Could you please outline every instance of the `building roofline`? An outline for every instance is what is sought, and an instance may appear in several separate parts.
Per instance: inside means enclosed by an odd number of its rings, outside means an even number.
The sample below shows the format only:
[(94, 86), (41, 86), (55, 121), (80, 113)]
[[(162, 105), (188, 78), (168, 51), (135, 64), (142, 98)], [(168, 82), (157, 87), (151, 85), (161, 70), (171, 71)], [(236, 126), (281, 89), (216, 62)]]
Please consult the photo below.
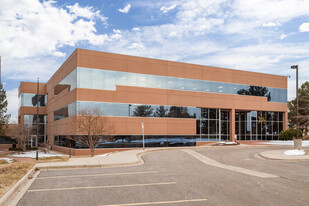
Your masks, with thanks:
[(145, 57), (130, 55), (118, 53), (106, 52), (96, 50), (84, 49), (80, 48), (76, 48), (72, 54), (71, 53), (70, 57), (76, 50), (78, 54), (78, 51), (81, 50), (94, 52), (101, 53), (110, 54), (114, 55), (118, 55), (126, 57), (131, 57), (140, 58), (148, 60), (155, 60), (174, 63), (178, 63), (188, 65), (190, 65), (202, 67), (207, 67), (220, 69), (225, 70), (230, 70), (244, 72), (252, 73), (257, 74), (271, 75), (281, 77), (287, 77), (286, 75), (282, 75), (266, 73), (262, 72), (257, 72), (245, 70), (228, 68), (215, 66), (198, 64), (185, 62), (168, 60), (153, 58), (149, 57)]

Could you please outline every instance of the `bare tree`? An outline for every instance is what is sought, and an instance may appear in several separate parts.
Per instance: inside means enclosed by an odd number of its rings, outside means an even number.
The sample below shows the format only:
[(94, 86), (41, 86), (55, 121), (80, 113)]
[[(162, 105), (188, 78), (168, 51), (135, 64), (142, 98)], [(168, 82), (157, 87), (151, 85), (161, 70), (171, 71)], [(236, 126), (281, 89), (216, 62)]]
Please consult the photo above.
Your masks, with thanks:
[(21, 124), (11, 124), (9, 127), (8, 131), (8, 135), (12, 137), (12, 138), (17, 140), (18, 146), (20, 148), (24, 151), (26, 150), (27, 146), (27, 141), (31, 140), (32, 132), (34, 128), (33, 127), (26, 124), (25, 125)]
[(110, 135), (114, 133), (115, 129), (114, 130), (114, 125), (106, 118), (100, 110), (99, 108), (95, 108), (93, 109), (89, 109), (81, 110), (78, 115), (77, 118), (77, 129), (82, 135), (75, 136), (71, 136), (68, 138), (86, 145), (90, 148), (91, 152), (91, 156), (94, 156), (95, 149), (102, 141), (103, 136)]

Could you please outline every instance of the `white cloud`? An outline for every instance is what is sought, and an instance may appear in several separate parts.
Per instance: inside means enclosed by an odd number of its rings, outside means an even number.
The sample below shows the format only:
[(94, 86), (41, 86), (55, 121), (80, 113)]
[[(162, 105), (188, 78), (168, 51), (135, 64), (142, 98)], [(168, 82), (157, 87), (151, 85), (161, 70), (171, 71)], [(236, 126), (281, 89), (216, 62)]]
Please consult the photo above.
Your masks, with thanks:
[(143, 44), (139, 43), (133, 43), (127, 48), (132, 49), (136, 49), (141, 50), (145, 48)]
[(78, 3), (76, 3), (72, 6), (66, 6), (66, 8), (68, 8), (70, 13), (75, 14), (76, 17), (81, 17), (89, 19), (99, 18), (99, 19), (104, 22), (108, 19), (102, 15), (101, 15), (99, 10), (95, 11), (94, 12), (93, 7), (87, 7), (89, 6), (84, 7), (80, 7)]
[(131, 30), (134, 31), (139, 31), (141, 30), (137, 27), (135, 27)]
[(77, 3), (72, 6), (66, 6), (66, 9), (56, 6), (53, 1), (49, 1), (41, 3), (37, 0), (27, 1), (11, 0), (13, 1), (5, 1), (1, 3), (0, 12), (0, 53), (12, 58), (24, 58), (45, 55), (63, 56), (58, 50), (65, 45), (74, 46), (81, 41), (87, 41), (91, 44), (95, 45), (102, 44), (107, 39), (107, 35), (103, 34), (96, 34), (96, 30), (95, 25), (97, 20), (101, 21), (105, 24), (107, 18), (100, 14), (100, 11), (95, 10), (91, 7), (80, 7)]
[[(252, 19), (259, 20), (262, 22), (285, 22), (302, 15), (309, 15), (309, 1), (305, 0), (286, 0), (282, 1), (274, 0), (237, 0), (233, 3), (232, 7), (236, 14), (240, 17), (247, 19)], [(268, 7), (270, 9), (264, 9)]]
[(131, 6), (132, 5), (128, 4), (122, 9), (118, 9), (119, 12), (124, 13), (128, 13), (131, 7)]
[(282, 34), (280, 35), (280, 39), (285, 39), (287, 36), (288, 35)]
[(162, 6), (160, 9), (161, 12), (162, 10), (162, 13), (165, 13), (169, 12), (169, 11), (174, 9), (177, 5), (175, 4), (173, 5), (172, 5), (168, 7)]
[(261, 26), (266, 27), (277, 27), (282, 25), (278, 22), (277, 23), (271, 22), (269, 22), (264, 24)]
[(299, 31), (302, 32), (308, 32), (309, 30), (309, 23), (305, 23), (301, 24), (301, 26), (299, 27)]
[(121, 30), (117, 29), (113, 29), (113, 32), (116, 33), (121, 34)]
[(32, 82), (36, 81), (36, 78), (39, 77), (41, 82), (47, 82), (48, 80), (52, 75), (61, 65), (65, 59), (65, 58), (54, 57), (48, 56), (50, 57), (36, 58), (13, 59), (11, 58), (3, 58), (2, 65), (2, 76), (9, 80), (22, 81), (32, 81)]

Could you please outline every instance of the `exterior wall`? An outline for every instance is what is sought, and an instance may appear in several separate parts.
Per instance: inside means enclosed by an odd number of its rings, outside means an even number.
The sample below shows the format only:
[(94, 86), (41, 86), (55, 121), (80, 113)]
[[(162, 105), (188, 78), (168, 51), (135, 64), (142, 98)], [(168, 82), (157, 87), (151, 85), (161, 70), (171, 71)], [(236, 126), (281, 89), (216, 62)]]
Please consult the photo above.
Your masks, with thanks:
[[(284, 112), (285, 122), (284, 129), (287, 128), (287, 103), (282, 103), (268, 102), (266, 97), (262, 97), (196, 92), (169, 90), (146, 88), (121, 86), (117, 86), (116, 91), (99, 90), (78, 88), (70, 92), (66, 89), (54, 97), (54, 87), (76, 67), (83, 67), (100, 69), (148, 74), (213, 81), (261, 86), (287, 89), (287, 77), (283, 76), (274, 75), (205, 66), (161, 60), (137, 57), (86, 50), (76, 49), (46, 84), (42, 84), (42, 93), (48, 94), (48, 101), (45, 108), (40, 108), (40, 114), (48, 114), (47, 134), (51, 145), (53, 144), (53, 139), (54, 135), (78, 134), (76, 127), (76, 117), (62, 119), (54, 122), (54, 111), (74, 101), (96, 101), (120, 103), (130, 103), (181, 106), (187, 106), (211, 108), (218, 108), (230, 110), (230, 136), (232, 141), (235, 133), (235, 111), (244, 110), (273, 111)], [(143, 118), (141, 117), (109, 117), (110, 121), (114, 123), (118, 135), (141, 134), (141, 122), (145, 123), (145, 135), (196, 135), (196, 119)], [(36, 83), (32, 83), (22, 82), (19, 89), (19, 93), (36, 93)], [(29, 108), (21, 107), (20, 114), (36, 113), (36, 108)]]
[[(20, 96), (22, 92), (23, 93), (37, 94), (37, 83), (33, 82), (21, 82), (19, 88), (19, 92), (18, 96)], [(29, 115), (38, 113), (37, 112), (37, 108), (35, 107), (29, 107), (23, 106), (19, 108), (18, 113), (18, 123), (24, 124), (24, 115)], [(39, 83), (39, 94), (42, 95), (46, 94), (46, 84), (44, 83)], [(46, 114), (46, 107), (39, 107), (39, 114)]]
[[(21, 82), (19, 88), (19, 92), (18, 96), (19, 95), (22, 93), (27, 93), (36, 94), (37, 92), (37, 83), (35, 82)], [(39, 83), (39, 94), (46, 94), (46, 84), (44, 83)]]
[(8, 149), (12, 147), (12, 144), (0, 144), (0, 150), (3, 150)]

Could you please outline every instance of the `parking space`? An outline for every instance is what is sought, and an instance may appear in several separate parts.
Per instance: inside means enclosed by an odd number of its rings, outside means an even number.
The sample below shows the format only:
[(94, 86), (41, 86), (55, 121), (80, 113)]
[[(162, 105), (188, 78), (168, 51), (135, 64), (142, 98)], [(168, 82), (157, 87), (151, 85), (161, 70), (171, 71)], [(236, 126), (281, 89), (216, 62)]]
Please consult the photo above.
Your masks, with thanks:
[[(248, 148), (242, 149), (242, 154), (237, 150), (226, 148), (217, 148), (216, 150), (204, 149), (196, 149), (192, 150), (219, 163), (222, 167), (208, 164), (182, 150), (165, 151), (150, 153), (143, 156), (145, 164), (137, 166), (109, 168), (68, 169), (62, 170), (42, 170), (37, 178), (17, 205), (111, 205), (181, 205), (199, 206), (210, 205), (291, 205), (295, 204), (302, 205), (308, 205), (309, 184), (305, 181), (300, 181), (296, 178), (283, 177), (277, 172), (278, 168), (271, 170), (268, 161), (256, 158), (255, 153), (266, 148), (258, 148), (254, 153)], [(275, 177), (265, 178), (231, 170), (224, 167), (231, 165), (238, 168), (258, 172), (255, 167), (248, 165), (246, 161), (260, 161), (257, 168), (268, 167), (267, 174), (275, 175)], [(239, 156), (238, 161), (227, 161), (228, 157), (224, 157), (224, 152), (232, 157), (236, 152)], [(293, 174), (292, 168), (287, 169)], [(278, 163), (275, 167), (282, 167)]]

